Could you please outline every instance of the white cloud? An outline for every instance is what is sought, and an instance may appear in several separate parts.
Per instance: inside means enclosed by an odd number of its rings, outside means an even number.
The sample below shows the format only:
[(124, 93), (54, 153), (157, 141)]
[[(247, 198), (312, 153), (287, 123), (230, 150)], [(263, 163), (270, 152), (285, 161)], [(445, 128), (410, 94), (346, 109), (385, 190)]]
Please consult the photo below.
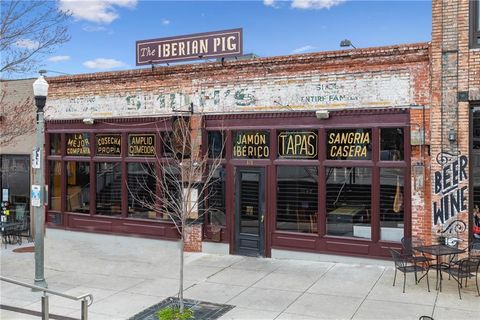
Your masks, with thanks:
[(161, 22), (163, 25), (169, 25), (171, 21), (167, 19), (162, 19)]
[(71, 60), (69, 59), (72, 57), (68, 56), (52, 56), (53, 57), (49, 57), (47, 60), (51, 62), (59, 62)]
[(107, 29), (105, 27), (101, 26), (85, 25), (82, 29), (87, 32), (97, 32), (106, 31)]
[(40, 42), (28, 39), (21, 39), (17, 41), (16, 40), (15, 45), (20, 48), (33, 50), (38, 48), (40, 44), (38, 43)]
[(291, 54), (292, 53), (293, 54), (297, 54), (302, 53), (313, 50), (314, 48), (315, 50), (315, 47), (310, 45), (308, 45), (292, 50)]
[(98, 59), (85, 61), (83, 64), (86, 68), (93, 69), (103, 69), (103, 70), (107, 69), (111, 69), (115, 68), (124, 67), (127, 65), (121, 61), (113, 59), (97, 58)]
[(108, 24), (119, 18), (118, 14), (115, 7), (121, 7), (133, 9), (137, 4), (137, 0), (59, 0), (59, 10), (70, 12), (76, 19)]
[(339, 5), (345, 2), (347, 0), (293, 0), (291, 7), (299, 9), (330, 9), (331, 7)]
[(264, 0), (263, 2), (265, 6), (275, 6), (275, 0)]

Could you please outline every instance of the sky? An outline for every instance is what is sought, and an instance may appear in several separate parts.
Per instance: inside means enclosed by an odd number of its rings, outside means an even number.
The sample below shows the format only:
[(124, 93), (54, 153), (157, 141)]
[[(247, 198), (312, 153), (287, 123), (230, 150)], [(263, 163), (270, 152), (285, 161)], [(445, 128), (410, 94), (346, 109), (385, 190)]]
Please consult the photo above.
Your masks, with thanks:
[(238, 28), (243, 28), (243, 40), (244, 54), (251, 53), (265, 57), (343, 49), (338, 45), (342, 39), (349, 39), (356, 48), (431, 41), (431, 1), (421, 1), (296, 0), (292, 1), (260, 0), (254, 1), (159, 1), (125, 0), (56, 0), (57, 7), (62, 10), (68, 10), (73, 14), (69, 27), (70, 41), (60, 47), (46, 59), (43, 68), (50, 71), (47, 75), (52, 76), (57, 75), (54, 71), (70, 74), (88, 73), (139, 68), (135, 66), (135, 41)]

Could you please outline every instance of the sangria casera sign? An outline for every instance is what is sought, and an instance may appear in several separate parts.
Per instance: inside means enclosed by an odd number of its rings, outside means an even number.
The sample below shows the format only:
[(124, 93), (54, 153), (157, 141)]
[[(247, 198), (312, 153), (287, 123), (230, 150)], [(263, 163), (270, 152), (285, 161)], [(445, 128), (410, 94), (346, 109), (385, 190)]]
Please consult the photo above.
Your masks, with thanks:
[(239, 56), (243, 54), (243, 33), (242, 28), (210, 32), (155, 39), (141, 40), (136, 42), (136, 66), (160, 63), (194, 60), (201, 58), (218, 58), (232, 56)]

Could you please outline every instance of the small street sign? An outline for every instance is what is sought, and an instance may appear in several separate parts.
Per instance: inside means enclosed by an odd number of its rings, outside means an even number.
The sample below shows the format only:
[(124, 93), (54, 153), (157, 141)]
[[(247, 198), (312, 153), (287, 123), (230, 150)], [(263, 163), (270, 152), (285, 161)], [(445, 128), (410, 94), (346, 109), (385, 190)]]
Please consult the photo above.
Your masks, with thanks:
[(36, 207), (40, 207), (41, 205), (41, 186), (39, 185), (32, 185), (31, 192), (31, 202), (32, 206)]
[(33, 150), (32, 155), (32, 168), (35, 169), (40, 169), (41, 165), (41, 152), (39, 147), (35, 147)]

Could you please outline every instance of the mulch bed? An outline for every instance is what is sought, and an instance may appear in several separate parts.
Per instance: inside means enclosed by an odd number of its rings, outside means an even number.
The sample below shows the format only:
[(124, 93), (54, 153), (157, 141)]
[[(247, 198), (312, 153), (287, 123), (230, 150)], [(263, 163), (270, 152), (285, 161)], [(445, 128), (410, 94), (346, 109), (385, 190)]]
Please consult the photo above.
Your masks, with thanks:
[[(188, 299), (184, 299), (184, 303), (185, 307), (192, 310), (194, 314), (194, 319), (211, 320), (217, 319), (235, 307), (231, 305), (219, 304)], [(170, 297), (152, 306), (133, 316), (128, 320), (158, 320), (155, 314), (158, 310), (171, 306), (176, 307), (179, 305), (178, 298), (174, 297)]]
[(14, 249), (13, 252), (20, 253), (33, 253), (34, 251), (35, 246), (34, 248), (34, 246), (31, 246), (27, 247), (23, 247)]

